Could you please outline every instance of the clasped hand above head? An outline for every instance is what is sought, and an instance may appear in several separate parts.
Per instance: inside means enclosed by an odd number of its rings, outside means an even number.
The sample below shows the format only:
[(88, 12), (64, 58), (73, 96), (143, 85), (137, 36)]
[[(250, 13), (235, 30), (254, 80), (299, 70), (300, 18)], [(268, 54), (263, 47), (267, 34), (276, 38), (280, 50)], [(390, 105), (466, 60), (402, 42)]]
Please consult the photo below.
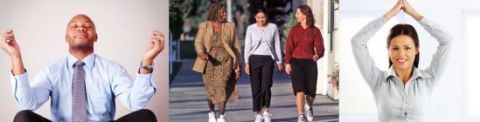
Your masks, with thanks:
[(385, 13), (383, 17), (387, 20), (388, 20), (393, 17), (397, 15), (399, 12), (403, 10), (406, 14), (412, 17), (417, 21), (419, 21), (424, 17), (416, 11), (414, 9), (407, 1), (408, 0), (398, 0), (394, 6), (386, 13)]

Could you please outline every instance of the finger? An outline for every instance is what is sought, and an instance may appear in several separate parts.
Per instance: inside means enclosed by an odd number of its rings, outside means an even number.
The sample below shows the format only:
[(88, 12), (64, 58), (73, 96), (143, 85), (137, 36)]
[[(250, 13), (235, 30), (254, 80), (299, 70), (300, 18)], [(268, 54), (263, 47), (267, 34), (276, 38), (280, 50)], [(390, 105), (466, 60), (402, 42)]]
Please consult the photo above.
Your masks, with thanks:
[(165, 36), (162, 34), (159, 35), (159, 40), (162, 41), (164, 41), (165, 40)]
[(13, 30), (9, 29), (7, 31), (6, 29), (5, 36), (8, 37), (13, 37), (14, 35)]
[(0, 47), (2, 47), (6, 44), (4, 43), (7, 43), (7, 40), (6, 40), (2, 37), (0, 41)]
[(6, 33), (5, 38), (9, 40), (13, 40), (14, 39), (14, 35), (12, 34), (7, 34)]
[(5, 38), (5, 42), (8, 44), (11, 44), (13, 42), (14, 38), (8, 37), (10, 38)]
[(165, 40), (164, 37), (160, 37), (159, 41), (159, 45), (162, 47), (164, 47)]
[(156, 36), (158, 35), (159, 36), (164, 36), (160, 31), (156, 30), (155, 30), (151, 33)]
[(161, 33), (157, 31), (153, 31), (152, 33), (152, 37), (155, 37), (155, 39), (161, 39), (159, 38), (163, 36), (163, 34), (161, 34)]
[(160, 34), (158, 33), (162, 33), (161, 32), (157, 30), (153, 30), (153, 33)]
[(14, 40), (14, 34), (10, 32), (11, 33), (8, 33), (4, 34), (4, 38), (8, 40)]
[(163, 34), (159, 33), (153, 36), (156, 37), (157, 40), (161, 41), (165, 40), (165, 38)]
[(158, 37), (152, 36), (151, 39), (151, 43), (156, 43), (158, 39), (156, 38)]
[(11, 29), (7, 29), (3, 32), (6, 33), (12, 33), (14, 31)]
[(158, 36), (153, 36), (154, 40), (152, 40), (158, 44), (161, 44), (159, 43), (163, 41), (162, 37), (157, 35)]
[(151, 37), (151, 42), (150, 43), (154, 46), (158, 45), (159, 42), (157, 37)]

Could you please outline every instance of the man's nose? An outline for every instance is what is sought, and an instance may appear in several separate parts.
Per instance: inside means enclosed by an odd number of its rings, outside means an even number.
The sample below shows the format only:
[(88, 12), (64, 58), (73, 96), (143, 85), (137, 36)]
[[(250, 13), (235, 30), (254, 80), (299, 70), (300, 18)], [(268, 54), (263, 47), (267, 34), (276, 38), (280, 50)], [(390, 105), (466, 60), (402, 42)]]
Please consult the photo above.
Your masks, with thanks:
[(81, 26), (78, 28), (78, 31), (83, 31), (84, 32), (86, 30), (85, 27)]

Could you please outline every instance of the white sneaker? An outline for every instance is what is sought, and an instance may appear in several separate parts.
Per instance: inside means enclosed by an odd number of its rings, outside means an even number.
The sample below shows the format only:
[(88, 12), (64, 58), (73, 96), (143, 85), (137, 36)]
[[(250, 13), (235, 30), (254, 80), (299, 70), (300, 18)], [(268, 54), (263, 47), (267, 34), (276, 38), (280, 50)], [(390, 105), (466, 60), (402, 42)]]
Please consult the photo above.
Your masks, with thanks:
[(217, 118), (217, 122), (225, 122), (224, 115), (220, 115), (218, 119)]
[(263, 119), (262, 115), (258, 114), (256, 114), (255, 118), (255, 122), (263, 122), (263, 121), (264, 117)]
[(268, 112), (264, 112), (263, 114), (264, 122), (271, 122), (271, 117), (272, 115)]
[(216, 122), (215, 113), (216, 112), (209, 112), (208, 115), (209, 117), (208, 122)]
[(307, 104), (306, 103), (304, 107), (305, 109), (307, 119), (309, 122), (313, 121), (313, 116), (314, 118), (313, 111), (313, 107), (311, 107)]
[(303, 114), (298, 114), (298, 117), (297, 122), (305, 122), (305, 115)]

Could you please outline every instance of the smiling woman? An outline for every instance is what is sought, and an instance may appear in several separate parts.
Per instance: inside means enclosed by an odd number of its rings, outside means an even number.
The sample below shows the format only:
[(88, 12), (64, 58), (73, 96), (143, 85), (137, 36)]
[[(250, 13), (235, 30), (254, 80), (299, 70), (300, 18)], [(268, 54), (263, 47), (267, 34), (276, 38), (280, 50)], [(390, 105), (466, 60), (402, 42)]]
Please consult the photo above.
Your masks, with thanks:
[[(422, 114), (424, 99), (429, 96), (439, 80), (444, 69), (452, 38), (435, 24), (428, 20), (418, 13), (404, 0), (398, 0), (397, 4), (388, 12), (382, 17), (374, 20), (367, 25), (356, 34), (352, 39), (352, 46), (355, 58), (359, 67), (360, 72), (371, 89), (375, 98), (379, 116), (378, 117), (380, 121), (422, 121), (423, 117)], [(401, 24), (394, 26), (391, 30), (387, 42), (390, 61), (390, 69), (386, 71), (382, 71), (376, 66), (368, 50), (367, 44), (371, 37), (392, 17), (402, 10), (419, 22), (424, 28), (428, 32), (438, 41), (439, 45), (436, 52), (433, 56), (430, 66), (423, 70), (418, 68), (419, 56), (419, 41), (417, 33), (411, 25)]]
[[(161, 121), (168, 121), (168, 88), (167, 64), (168, 56), (163, 49), (166, 36), (158, 32), (168, 33), (168, 21), (163, 17), (168, 15), (168, 1), (159, 1), (137, 2), (130, 0), (120, 2), (104, 1), (55, 1), (50, 2), (24, 0), (26, 1), (2, 1), (0, 5), (0, 31), (9, 28), (15, 29), (2, 32), (2, 36), (9, 39), (8, 43), (0, 43), (1, 50), (0, 57), (0, 82), (0, 100), (1, 104), (0, 121), (12, 121), (17, 114), (17, 119), (35, 114), (53, 121), (75, 121), (79, 118), (94, 121), (108, 121), (117, 120), (132, 113), (140, 113), (144, 115), (155, 115), (148, 117), (140, 117)], [(26, 79), (30, 74), (38, 74), (36, 78)], [(133, 75), (137, 76), (139, 83), (128, 77)], [(73, 78), (78, 76), (78, 82), (74, 82)], [(82, 95), (86, 95), (88, 103), (84, 100)], [(86, 112), (84, 107), (85, 102), (88, 106)], [(107, 57), (113, 61), (107, 61), (103, 56)], [(83, 89), (77, 90), (82, 86), (87, 86)], [(82, 74), (81, 67), (85, 67)], [(77, 109), (81, 113), (74, 113)], [(151, 31), (157, 29), (161, 31)]]
[[(219, 2), (214, 2), (208, 7), (207, 20), (199, 24), (199, 31), (197, 32), (197, 36), (195, 40), (195, 49), (198, 55), (192, 70), (201, 73), (207, 93), (207, 100), (209, 108), (210, 109), (208, 114), (209, 118), (208, 122), (225, 122), (225, 111), (227, 102), (233, 102), (238, 99), (239, 95), (236, 85), (237, 80), (240, 78), (240, 45), (238, 40), (237, 40), (234, 23), (228, 22), (226, 20), (226, 15), (225, 6)], [(216, 104), (218, 106), (219, 114), (216, 118), (215, 107)]]
[(275, 63), (279, 72), (283, 69), (282, 63), (282, 59), (279, 34), (278, 30), (277, 25), (267, 22), (267, 11), (263, 8), (258, 8), (255, 13), (255, 17), (256, 23), (250, 25), (247, 29), (245, 39), (244, 59), (245, 63), (245, 71), (250, 77), (252, 91), (253, 105), (253, 111), (256, 112), (255, 122), (270, 122), (272, 117), (269, 111), (271, 98), (272, 93), (271, 92), (274, 65)]
[[(411, 72), (414, 67), (418, 69), (419, 59), (419, 42), (418, 35), (414, 27), (410, 25), (406, 24), (398, 24), (392, 28), (389, 35), (387, 39), (387, 47), (389, 51), (389, 66), (393, 66), (396, 71), (397, 72), (404, 71)], [(407, 76), (405, 77), (401, 77), (402, 81), (405, 83), (407, 82), (409, 77)]]

